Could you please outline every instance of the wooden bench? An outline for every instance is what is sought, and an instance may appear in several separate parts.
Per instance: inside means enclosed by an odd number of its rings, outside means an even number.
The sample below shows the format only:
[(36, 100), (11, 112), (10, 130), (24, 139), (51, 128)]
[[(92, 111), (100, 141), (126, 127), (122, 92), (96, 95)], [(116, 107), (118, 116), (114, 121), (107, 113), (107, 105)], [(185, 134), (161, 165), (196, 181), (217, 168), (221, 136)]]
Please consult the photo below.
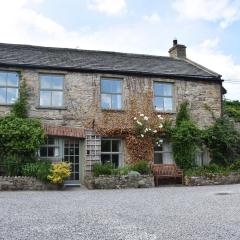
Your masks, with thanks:
[(181, 183), (183, 184), (183, 172), (182, 170), (178, 168), (176, 164), (153, 164), (151, 167), (152, 172), (154, 177), (155, 186), (158, 186), (159, 184), (160, 179), (173, 178), (176, 180), (179, 179), (181, 179)]

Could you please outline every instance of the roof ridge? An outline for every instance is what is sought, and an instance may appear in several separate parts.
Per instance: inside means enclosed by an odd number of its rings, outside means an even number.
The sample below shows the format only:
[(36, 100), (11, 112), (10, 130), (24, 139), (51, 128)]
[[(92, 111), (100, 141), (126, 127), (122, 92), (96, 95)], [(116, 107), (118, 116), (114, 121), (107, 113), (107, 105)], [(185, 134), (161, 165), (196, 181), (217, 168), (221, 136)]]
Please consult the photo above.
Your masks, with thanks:
[(165, 58), (178, 61), (180, 60), (181, 61), (183, 59), (175, 59), (169, 56), (163, 56), (150, 54), (132, 53), (123, 52), (113, 51), (100, 50), (82, 49), (75, 48), (59, 47), (43, 46), (39, 45), (23, 44), (4, 43), (1, 43), (0, 41), (0, 45), (11, 46), (13, 46), (27, 48), (31, 47), (32, 48), (49, 49), (63, 51), (65, 50), (70, 51), (88, 52), (97, 53), (115, 54), (120, 55), (125, 55), (138, 57), (155, 58)]

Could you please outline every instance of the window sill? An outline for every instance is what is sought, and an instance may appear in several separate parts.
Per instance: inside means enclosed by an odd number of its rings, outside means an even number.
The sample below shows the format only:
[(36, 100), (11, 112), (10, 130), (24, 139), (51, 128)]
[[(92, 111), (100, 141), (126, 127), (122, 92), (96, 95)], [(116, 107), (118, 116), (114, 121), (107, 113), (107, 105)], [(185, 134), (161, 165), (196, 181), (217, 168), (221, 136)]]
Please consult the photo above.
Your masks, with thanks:
[(0, 106), (9, 107), (13, 106), (13, 104), (10, 104), (0, 103)]
[(101, 107), (101, 111), (104, 112), (124, 112), (127, 110), (121, 109), (102, 109)]
[(58, 110), (67, 110), (67, 107), (64, 106), (60, 107), (54, 107), (48, 106), (50, 107), (46, 106), (37, 106), (36, 109), (45, 109)]
[(174, 111), (160, 111), (154, 110), (155, 113), (160, 114), (164, 114), (173, 115), (177, 113)]

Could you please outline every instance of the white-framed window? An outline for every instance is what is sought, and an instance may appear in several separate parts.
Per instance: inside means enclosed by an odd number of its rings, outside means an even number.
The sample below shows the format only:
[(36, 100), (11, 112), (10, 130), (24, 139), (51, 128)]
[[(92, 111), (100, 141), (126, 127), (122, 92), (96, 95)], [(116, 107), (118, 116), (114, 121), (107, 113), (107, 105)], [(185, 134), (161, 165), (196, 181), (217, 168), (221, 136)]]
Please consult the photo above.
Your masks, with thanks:
[(0, 71), (0, 104), (12, 104), (18, 99), (19, 89), (19, 74), (18, 72), (8, 71)]
[(122, 109), (122, 79), (108, 78), (101, 78), (101, 108), (104, 109), (109, 109), (118, 110)]
[(121, 166), (122, 151), (121, 140), (122, 139), (116, 139), (102, 138), (101, 141), (101, 163), (103, 164), (110, 163), (115, 167), (117, 167)]
[(61, 143), (59, 138), (51, 137), (53, 136), (48, 136), (46, 141), (45, 144), (40, 147), (39, 153), (39, 157), (42, 159), (48, 159), (52, 160), (56, 159), (56, 160), (61, 157)]
[(154, 164), (171, 164), (175, 161), (173, 161), (172, 149), (172, 145), (170, 143), (164, 142), (160, 145), (155, 145), (154, 150)]
[(168, 112), (172, 112), (173, 110), (173, 84), (171, 83), (158, 82), (154, 82), (154, 104), (155, 110), (160, 111)]
[(64, 76), (62, 75), (48, 74), (41, 74), (39, 75), (40, 83), (40, 106), (47, 107), (62, 107), (63, 105), (63, 98), (64, 80)]

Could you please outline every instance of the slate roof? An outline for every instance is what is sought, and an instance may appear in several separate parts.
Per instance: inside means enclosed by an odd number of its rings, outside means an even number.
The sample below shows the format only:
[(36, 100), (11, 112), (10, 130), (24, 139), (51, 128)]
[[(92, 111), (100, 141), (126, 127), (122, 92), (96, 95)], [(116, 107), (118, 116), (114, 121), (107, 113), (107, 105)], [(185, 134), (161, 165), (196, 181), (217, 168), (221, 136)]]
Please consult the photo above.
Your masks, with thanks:
[(84, 50), (64, 48), (43, 47), (37, 46), (0, 43), (0, 66), (6, 66), (25, 67), (74, 71), (97, 72), (106, 72), (120, 74), (132, 74), (147, 75), (177, 77), (185, 77), (220, 80), (222, 76), (187, 59), (176, 59), (169, 57), (135, 54), (102, 51)]

